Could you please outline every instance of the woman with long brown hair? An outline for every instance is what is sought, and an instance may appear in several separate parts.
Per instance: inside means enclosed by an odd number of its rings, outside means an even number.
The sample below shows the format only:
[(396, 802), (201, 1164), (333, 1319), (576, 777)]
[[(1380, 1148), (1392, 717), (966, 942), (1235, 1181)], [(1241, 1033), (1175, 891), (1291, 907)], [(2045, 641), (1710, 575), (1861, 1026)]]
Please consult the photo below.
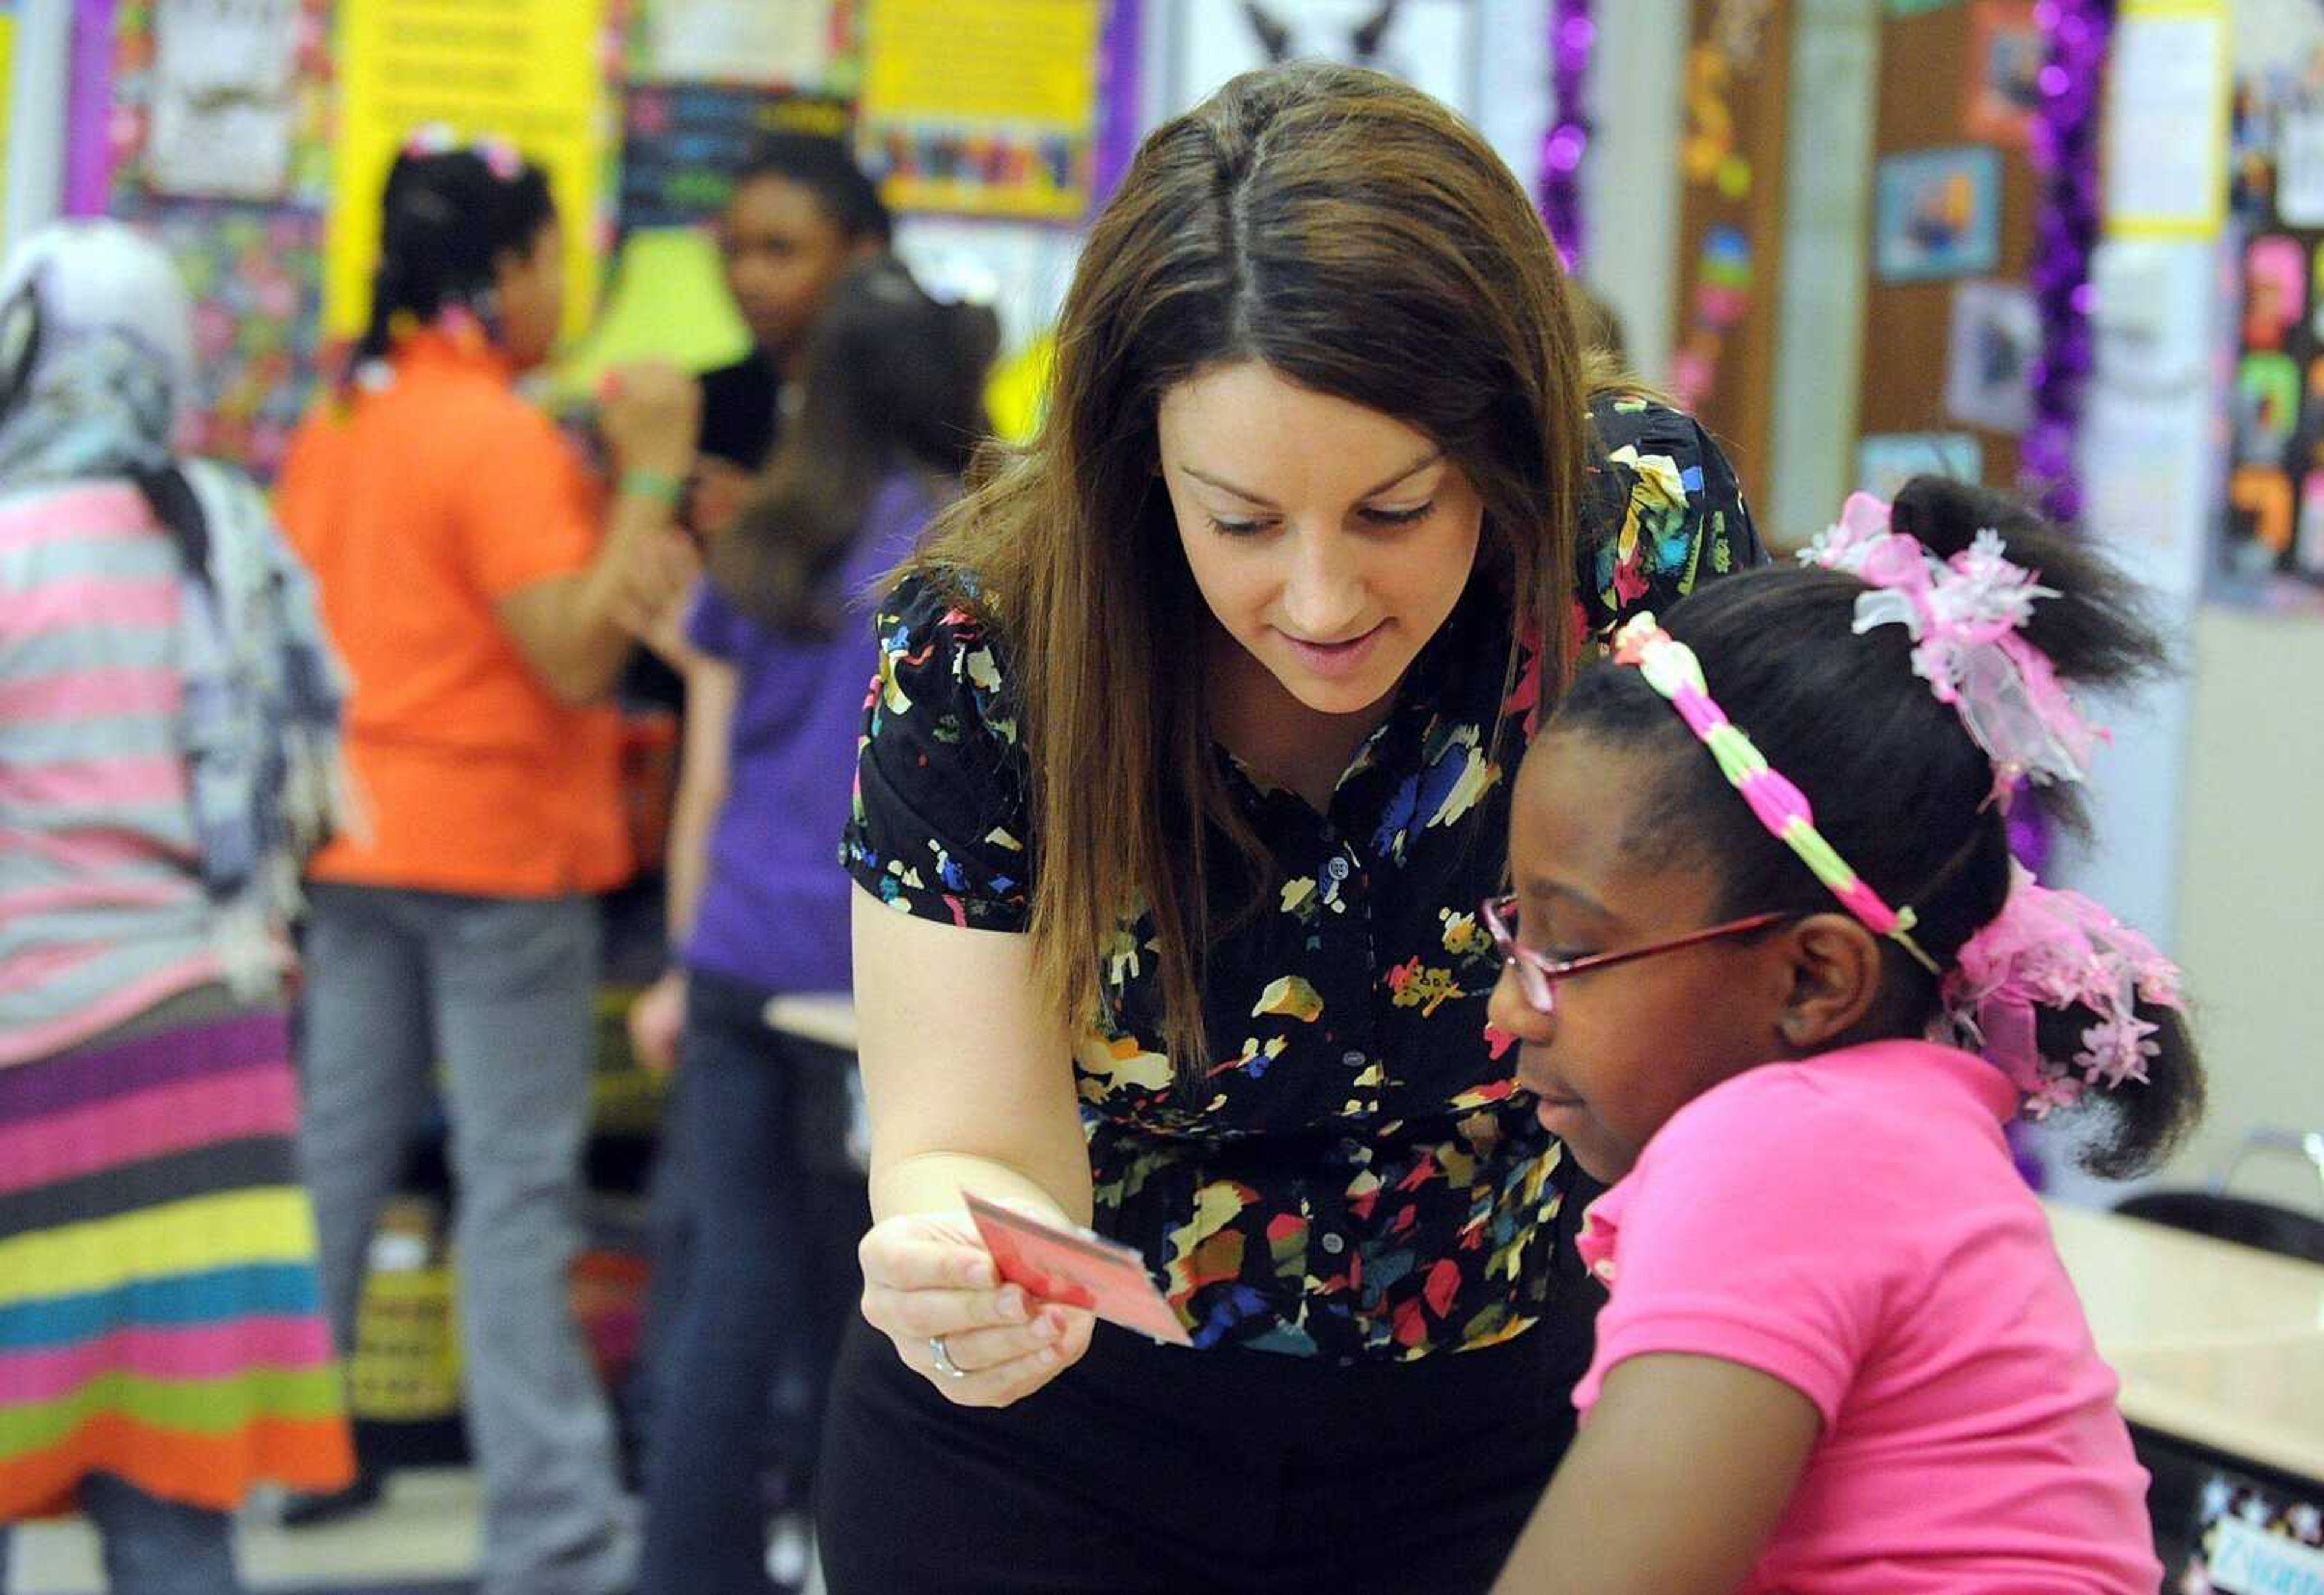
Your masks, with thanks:
[[(1028, 450), (993, 461), (881, 605), (881, 656), (846, 844), (877, 1222), (862, 1247), (868, 1323), (844, 1352), (826, 1436), (820, 1532), (834, 1595), (911, 1590), (1484, 1590), (1563, 1451), (1594, 1303), (1572, 1261), (1572, 1178), (1483, 1019), (1499, 960), (1472, 911), (1506, 873), (1507, 775), (1580, 651), (1622, 618), (1760, 555), (1729, 470), (1700, 429), (1588, 366), (1551, 244), (1520, 188), (1477, 134), (1425, 96), (1372, 72), (1304, 64), (1248, 76), (1152, 135), (1091, 235), (1063, 313), (1048, 419)], [(961, 1212), (965, 1191), (1094, 1229), (1142, 1252), (1195, 1349), (1154, 1345), (1001, 1282)], [(1653, 845), (1651, 794), (1608, 793)]]

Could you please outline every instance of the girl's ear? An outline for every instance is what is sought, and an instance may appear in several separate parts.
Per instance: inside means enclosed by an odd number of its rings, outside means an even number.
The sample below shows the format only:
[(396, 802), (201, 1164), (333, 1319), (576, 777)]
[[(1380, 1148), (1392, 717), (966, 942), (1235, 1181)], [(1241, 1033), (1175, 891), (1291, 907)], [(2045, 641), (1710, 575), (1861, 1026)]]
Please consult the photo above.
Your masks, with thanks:
[(1808, 917), (1794, 926), (1782, 943), (1789, 955), (1791, 985), (1776, 1020), (1786, 1045), (1803, 1054), (1824, 1049), (1858, 1028), (1878, 1003), (1884, 983), (1885, 963), (1878, 937), (1852, 917), (1840, 913), (1823, 913)]

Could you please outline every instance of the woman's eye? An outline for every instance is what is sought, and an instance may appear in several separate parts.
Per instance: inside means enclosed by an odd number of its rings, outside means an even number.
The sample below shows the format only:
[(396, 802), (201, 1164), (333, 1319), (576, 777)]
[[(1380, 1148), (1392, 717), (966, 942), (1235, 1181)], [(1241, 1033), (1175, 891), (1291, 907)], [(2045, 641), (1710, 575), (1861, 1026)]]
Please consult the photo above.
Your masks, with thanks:
[(1434, 502), (1431, 501), (1410, 508), (1396, 509), (1368, 507), (1360, 512), (1361, 517), (1370, 524), (1381, 527), (1399, 527), (1416, 524), (1426, 519), (1435, 509)]
[(1248, 538), (1257, 536), (1272, 523), (1262, 520), (1232, 520), (1212, 514), (1207, 517), (1214, 530), (1229, 538)]

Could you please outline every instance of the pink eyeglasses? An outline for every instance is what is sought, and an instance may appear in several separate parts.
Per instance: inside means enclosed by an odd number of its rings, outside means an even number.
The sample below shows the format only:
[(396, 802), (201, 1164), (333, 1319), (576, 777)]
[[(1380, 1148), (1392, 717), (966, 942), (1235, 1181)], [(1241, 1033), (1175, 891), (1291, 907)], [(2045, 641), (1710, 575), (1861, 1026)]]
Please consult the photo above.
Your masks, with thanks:
[(1793, 916), (1776, 912), (1763, 913), (1691, 932), (1678, 937), (1624, 950), (1564, 961), (1554, 960), (1519, 944), (1516, 938), (1517, 900), (1513, 895), (1486, 899), (1480, 906), (1480, 916), (1506, 967), (1516, 971), (1520, 990), (1531, 1008), (1544, 1015), (1554, 1014), (1557, 982), (1572, 975), (1619, 964), (1722, 938), (1743, 935), (1772, 926)]

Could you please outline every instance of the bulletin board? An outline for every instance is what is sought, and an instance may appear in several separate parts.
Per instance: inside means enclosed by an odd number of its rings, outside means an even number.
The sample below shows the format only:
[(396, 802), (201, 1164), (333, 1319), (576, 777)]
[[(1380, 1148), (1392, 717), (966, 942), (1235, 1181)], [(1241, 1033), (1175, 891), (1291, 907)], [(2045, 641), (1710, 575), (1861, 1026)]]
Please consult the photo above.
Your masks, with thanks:
[(1792, 0), (1693, 0), (1684, 92), (1685, 126), (1681, 143), (1680, 257), (1670, 386), (1676, 400), (1717, 434), (1744, 481), (1759, 478), (1769, 462), (1781, 260), (1791, 46)]
[(2028, 151), (2043, 57), (2034, 0), (1924, 0), (1910, 7), (1886, 6), (1882, 17), (1860, 388), (1857, 485), (1886, 495), (1910, 475), (1932, 471), (2015, 488), (2022, 437), (2031, 420), (2029, 373), (2040, 349), (2040, 323), (2026, 281), (2034, 249), (2037, 182)]
[(804, 133), (847, 140), (853, 134), (854, 106), (837, 95), (720, 82), (691, 81), (632, 84), (626, 96), (617, 215), (621, 230), (700, 226), (720, 214), (731, 196), (733, 173), (746, 161), (759, 139), (777, 132)]
[(610, 209), (604, 186), (618, 115), (619, 34), (604, 0), (503, 0), (491, 7), (447, 9), (440, 0), (337, 0), (333, 32), (339, 78), (329, 198), (324, 309), (326, 328), (337, 338), (359, 335), (367, 315), (377, 252), (381, 190), (395, 156), (415, 127), (442, 124), (463, 140), (490, 134), (508, 138), (548, 172), (565, 233), (567, 335), (584, 331), (594, 311)]
[(198, 383), (183, 441), (189, 451), (235, 461), (267, 477), (278, 468), (311, 395), (322, 358), (321, 305), (323, 223), (330, 162), (328, 0), (124, 0), (108, 18), (85, 4), (83, 16), (110, 29), (112, 42), (108, 114), (94, 119), (105, 182), (91, 200), (153, 236), (171, 254), (194, 300)]
[(1080, 220), (1093, 203), (1101, 131), (1101, 51), (1107, 5), (1096, 0), (872, 0), (867, 23), (860, 147), (867, 169), (880, 177), (889, 202), (899, 209), (1063, 221)]
[(2324, 612), (2324, 51), (2301, 69), (2297, 62), (2237, 85), (2232, 161), (2236, 299), (2228, 486), (2217, 596), (2273, 608)]
[[(579, 364), (659, 351), (678, 359), (742, 336), (719, 286), (715, 249), (697, 229), (724, 205), (728, 173), (760, 134), (778, 128), (849, 134), (866, 76), (864, 0), (75, 0), (67, 204), (72, 214), (114, 214), (152, 231), (176, 257), (197, 298), (202, 376), (187, 444), (272, 478), (318, 383), (360, 320), (366, 297), (379, 181), (413, 121), (447, 120), (457, 132), (502, 134), (550, 166), (573, 255), (567, 295), (577, 332), (611, 261), (639, 266), (613, 272), (604, 323), (572, 350)], [(1030, 32), (1022, 69), (1039, 74), (1046, 109), (1021, 124), (1019, 144), (950, 141), (940, 123), (974, 111), (999, 78), (945, 78), (918, 44), (882, 76), (889, 131), (859, 149), (902, 160), (888, 192), (899, 207), (997, 217), (1002, 231), (1053, 237), (1053, 227), (1008, 228), (1010, 220), (1079, 220), (1124, 169), (1139, 122), (1139, 0), (1009, 0)], [(891, 24), (927, 14), (929, 0), (896, 0)], [(980, 240), (1004, 280), (1015, 253)]]

